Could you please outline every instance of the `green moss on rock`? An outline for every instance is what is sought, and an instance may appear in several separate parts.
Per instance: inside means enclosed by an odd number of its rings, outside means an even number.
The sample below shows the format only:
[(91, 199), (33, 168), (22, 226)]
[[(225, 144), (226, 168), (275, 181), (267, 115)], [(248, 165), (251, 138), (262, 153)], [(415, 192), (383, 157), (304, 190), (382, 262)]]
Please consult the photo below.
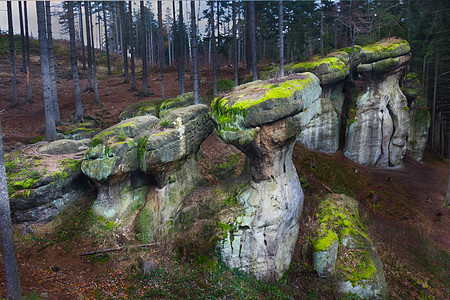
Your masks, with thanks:
[(406, 40), (398, 39), (388, 39), (379, 42), (364, 46), (359, 53), (359, 57), (362, 63), (369, 63), (388, 58), (395, 57), (407, 54), (410, 50), (410, 45)]

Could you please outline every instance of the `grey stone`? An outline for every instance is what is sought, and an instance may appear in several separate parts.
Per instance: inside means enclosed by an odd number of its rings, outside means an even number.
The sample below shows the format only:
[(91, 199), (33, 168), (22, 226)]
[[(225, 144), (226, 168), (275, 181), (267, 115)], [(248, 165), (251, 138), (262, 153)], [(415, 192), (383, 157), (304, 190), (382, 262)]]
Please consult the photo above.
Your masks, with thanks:
[(53, 155), (58, 154), (64, 154), (75, 153), (83, 151), (89, 149), (91, 141), (90, 139), (75, 140), (65, 139), (54, 141), (45, 144), (38, 149), (38, 152), (44, 154), (49, 154)]
[(141, 270), (141, 274), (145, 276), (146, 275), (148, 274), (156, 268), (156, 264), (154, 260), (150, 258), (151, 257), (147, 254), (148, 255), (143, 255), (139, 256), (138, 260), (138, 264), (139, 264)]

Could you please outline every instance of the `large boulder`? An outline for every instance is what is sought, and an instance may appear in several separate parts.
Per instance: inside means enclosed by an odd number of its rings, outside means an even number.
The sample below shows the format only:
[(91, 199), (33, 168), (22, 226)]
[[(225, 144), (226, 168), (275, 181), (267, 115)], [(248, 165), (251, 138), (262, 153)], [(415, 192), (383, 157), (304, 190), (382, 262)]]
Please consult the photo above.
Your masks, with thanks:
[(67, 139), (63, 139), (61, 140), (54, 141), (45, 144), (38, 149), (38, 152), (44, 154), (49, 154), (53, 155), (60, 154), (60, 155), (64, 154), (77, 153), (88, 149), (91, 143), (90, 139), (75, 140)]
[(202, 180), (197, 167), (196, 155), (201, 143), (213, 131), (213, 124), (208, 112), (208, 108), (203, 105), (197, 105), (171, 110), (162, 121), (153, 116), (144, 116), (127, 119), (95, 136), (82, 164), (82, 171), (98, 186), (98, 195), (93, 207), (94, 213), (108, 219), (116, 222), (120, 231), (127, 236), (135, 234), (137, 238), (143, 241), (152, 241), (156, 236), (156, 232), (161, 239), (168, 232), (182, 206), (183, 200)]
[(251, 178), (248, 184), (243, 185), (232, 201), (236, 204), (238, 213), (224, 215), (220, 223), (226, 231), (217, 248), (226, 264), (254, 274), (259, 278), (267, 280), (279, 279), (289, 266), (299, 229), (299, 218), (302, 210), (303, 194), (292, 160), (292, 153), (295, 141), (300, 131), (319, 111), (321, 90), (318, 79), (313, 73), (303, 73), (265, 81), (258, 81), (237, 87), (229, 94), (220, 99), (215, 99), (211, 106), (212, 115), (217, 124), (218, 135), (226, 142), (234, 145), (249, 157)]
[(322, 89), (320, 113), (309, 123), (305, 127), (301, 132), (298, 141), (310, 149), (316, 150), (327, 153), (335, 153), (339, 147), (339, 134), (341, 119), (342, 108), (345, 97), (343, 90), (345, 77), (349, 74), (350, 64), (350, 56), (344, 51), (338, 51), (330, 54), (323, 58), (319, 58), (313, 61), (304, 62), (293, 65), (292, 72), (310, 72), (314, 74), (319, 78)]
[(399, 79), (410, 58), (408, 42), (401, 40), (389, 40), (361, 48), (359, 56), (362, 63), (357, 68), (358, 73), (363, 76), (365, 83), (365, 90), (352, 104), (346, 130), (346, 141), (344, 153), (347, 157), (363, 165), (378, 166), (399, 166), (406, 151), (406, 142), (409, 129), (409, 118), (406, 98), (399, 87)]
[(316, 216), (318, 223), (318, 228), (312, 240), (313, 250), (313, 265), (319, 276), (325, 278), (335, 277), (338, 292), (344, 294), (354, 294), (363, 299), (388, 299), (388, 292), (382, 263), (370, 239), (360, 221), (359, 216), (358, 202), (347, 195), (330, 195), (319, 205)]
[(428, 134), (430, 125), (430, 114), (426, 107), (424, 94), (421, 83), (417, 76), (413, 73), (408, 73), (405, 79), (402, 91), (408, 99), (409, 117), (410, 124), (407, 145), (407, 154), (416, 161), (421, 162), (423, 157), (423, 155), (428, 138)]

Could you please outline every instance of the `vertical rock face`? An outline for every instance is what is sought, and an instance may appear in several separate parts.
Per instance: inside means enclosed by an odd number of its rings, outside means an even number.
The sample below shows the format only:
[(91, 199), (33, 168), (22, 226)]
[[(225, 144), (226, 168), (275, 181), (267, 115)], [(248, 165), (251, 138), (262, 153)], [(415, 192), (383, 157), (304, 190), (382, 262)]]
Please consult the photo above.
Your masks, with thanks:
[(251, 182), (243, 187), (236, 197), (239, 213), (235, 216), (224, 216), (222, 221), (229, 230), (217, 247), (224, 260), (229, 266), (253, 273), (259, 278), (267, 280), (279, 279), (289, 266), (299, 227), (298, 220), (302, 209), (303, 193), (292, 160), (292, 153), (295, 141), (302, 127), (313, 119), (320, 110), (320, 98), (321, 91), (318, 78), (309, 72), (266, 81), (258, 81), (238, 87), (222, 99), (217, 99), (211, 104), (212, 115), (217, 124), (219, 136), (226, 142), (234, 145), (246, 154), (250, 161)]
[(424, 94), (422, 90), (420, 81), (414, 73), (408, 73), (402, 90), (408, 100), (409, 114), (409, 121), (410, 123), (407, 146), (407, 154), (416, 161), (421, 162), (423, 157), (423, 155), (428, 137), (428, 132), (430, 125), (430, 114), (426, 108), (426, 104), (424, 98)]
[(341, 120), (342, 107), (345, 97), (343, 91), (344, 81), (349, 72), (349, 64), (350, 58), (348, 54), (342, 51), (333, 53), (324, 58), (315, 61), (296, 64), (292, 67), (293, 72), (310, 72), (314, 74), (319, 78), (322, 89), (320, 113), (309, 123), (305, 127), (298, 138), (298, 141), (311, 149), (327, 153), (334, 153), (338, 150), (339, 144), (339, 132)]
[(388, 293), (387, 286), (383, 270), (383, 265), (371, 241), (361, 223), (359, 217), (358, 202), (351, 198), (343, 194), (341, 195), (330, 195), (319, 205), (316, 217), (318, 222), (318, 228), (312, 240), (313, 248), (313, 261), (314, 267), (320, 277), (328, 278), (335, 276), (337, 283), (338, 292), (345, 294), (352, 293), (364, 299), (388, 299)]
[(352, 108), (353, 113), (347, 122), (346, 137), (346, 144), (344, 150), (344, 154), (351, 159), (364, 165), (377, 166), (399, 166), (406, 151), (406, 141), (409, 129), (409, 118), (406, 98), (401, 91), (398, 84), (401, 73), (410, 58), (409, 52), (410, 48), (406, 41), (391, 40), (363, 47), (358, 55), (361, 62), (357, 69), (358, 73), (362, 75), (365, 81), (365, 92), (357, 99)]
[(170, 111), (162, 121), (152, 116), (144, 116), (128, 119), (99, 133), (92, 141), (91, 148), (85, 155), (85, 159), (82, 164), (82, 171), (95, 182), (98, 188), (98, 195), (93, 207), (93, 212), (117, 223), (125, 234), (132, 234), (134, 230), (138, 238), (144, 241), (154, 240), (156, 233), (163, 235), (167, 233), (180, 208), (184, 197), (202, 180), (197, 167), (196, 155), (201, 143), (213, 131), (213, 123), (208, 113), (208, 108), (203, 105), (196, 105)]

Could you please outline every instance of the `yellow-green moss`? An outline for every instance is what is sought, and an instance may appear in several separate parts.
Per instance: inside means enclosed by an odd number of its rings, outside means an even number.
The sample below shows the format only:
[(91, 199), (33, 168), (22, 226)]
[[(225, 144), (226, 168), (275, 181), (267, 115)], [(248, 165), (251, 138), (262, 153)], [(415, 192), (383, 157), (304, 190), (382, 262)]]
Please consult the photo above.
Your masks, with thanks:
[(320, 252), (321, 251), (325, 251), (331, 247), (336, 240), (338, 240), (338, 235), (332, 230), (329, 229), (322, 232), (323, 235), (312, 241), (312, 246), (313, 244), (314, 251)]

